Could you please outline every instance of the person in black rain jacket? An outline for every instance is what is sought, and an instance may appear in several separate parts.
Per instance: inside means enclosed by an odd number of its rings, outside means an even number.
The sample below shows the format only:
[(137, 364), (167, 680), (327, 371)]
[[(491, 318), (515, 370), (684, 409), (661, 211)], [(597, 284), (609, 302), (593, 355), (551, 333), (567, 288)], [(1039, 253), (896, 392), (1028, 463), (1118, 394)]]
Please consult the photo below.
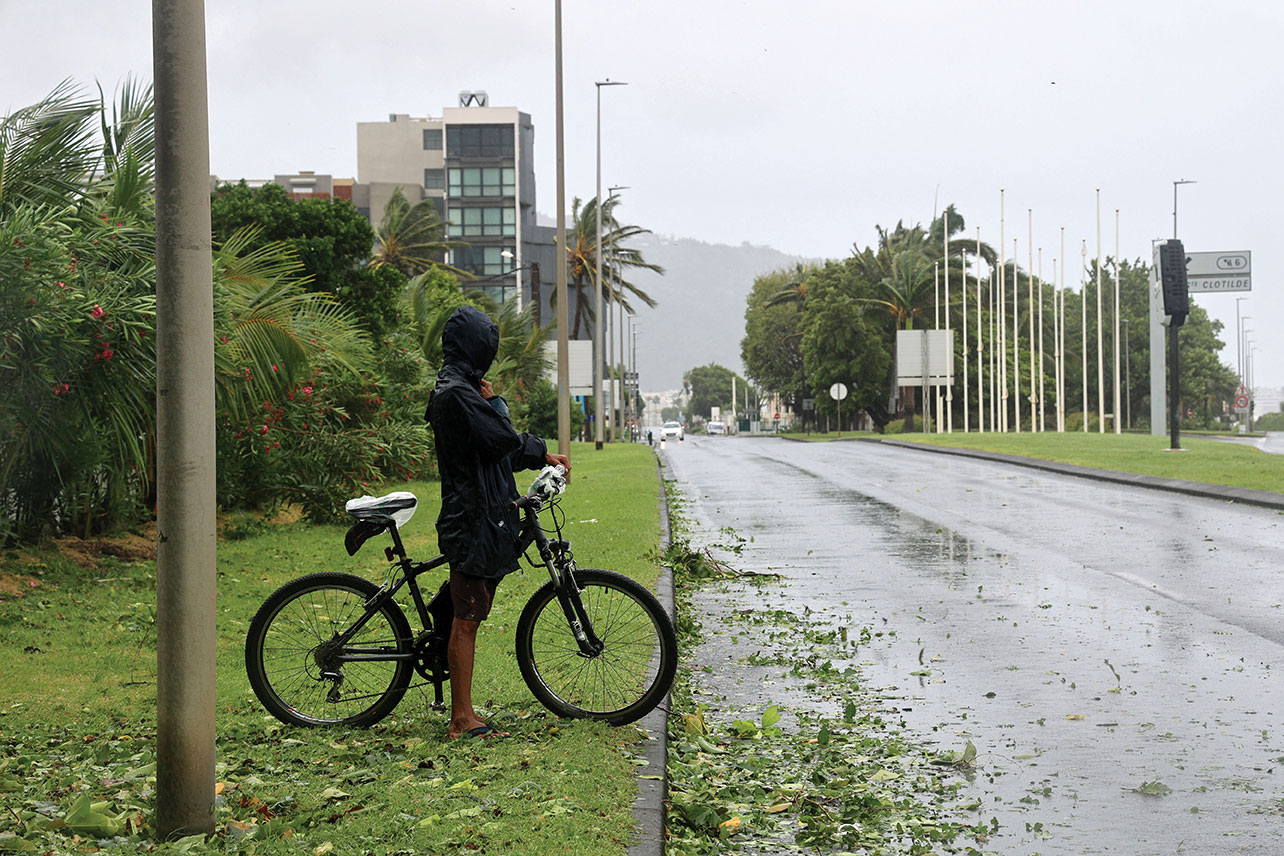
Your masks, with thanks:
[(434, 432), (441, 483), (442, 504), (437, 523), (439, 546), (450, 565), (449, 591), (454, 613), (447, 650), (451, 695), (451, 718), (447, 736), (508, 736), (485, 725), (473, 708), (471, 694), (476, 635), (480, 622), (488, 616), (499, 579), (518, 568), (517, 538), (522, 520), (512, 502), (519, 498), (512, 471), (560, 464), (570, 471), (569, 458), (549, 452), (543, 439), (513, 429), (506, 404), (484, 377), (498, 352), (499, 327), (482, 311), (468, 304), (455, 311), (446, 322), (442, 333), (443, 363), (425, 415)]

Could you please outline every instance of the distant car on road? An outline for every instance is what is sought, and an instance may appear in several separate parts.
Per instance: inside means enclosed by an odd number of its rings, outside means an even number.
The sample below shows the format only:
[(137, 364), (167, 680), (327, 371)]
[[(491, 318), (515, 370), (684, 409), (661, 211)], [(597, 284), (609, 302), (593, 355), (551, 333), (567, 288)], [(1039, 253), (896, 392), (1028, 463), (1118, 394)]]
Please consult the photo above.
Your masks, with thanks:
[(674, 421), (663, 423), (661, 430), (661, 438), (675, 438), (680, 441), (684, 440), (684, 430), (681, 423)]
[(706, 430), (709, 435), (726, 435), (726, 424), (720, 421), (712, 421), (707, 424)]

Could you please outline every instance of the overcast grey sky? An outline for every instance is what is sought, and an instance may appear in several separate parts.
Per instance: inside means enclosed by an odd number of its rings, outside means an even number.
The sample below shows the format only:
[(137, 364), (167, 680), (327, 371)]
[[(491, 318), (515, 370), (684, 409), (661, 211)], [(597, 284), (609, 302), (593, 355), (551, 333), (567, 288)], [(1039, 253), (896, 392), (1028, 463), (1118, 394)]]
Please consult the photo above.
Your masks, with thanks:
[[(1255, 346), (1257, 384), (1284, 386), (1284, 338), (1275, 331), (1284, 315), (1278, 229), (1270, 220), (1281, 183), (1284, 5), (1269, 2), (1138, 0), (1051, 2), (838, 2), (834, 0), (563, 0), (567, 198), (595, 193), (595, 79), (629, 83), (603, 92), (603, 185), (628, 185), (619, 214), (658, 233), (731, 244), (749, 242), (815, 258), (838, 258), (874, 240), (874, 225), (930, 220), (936, 207), (952, 202), (988, 243), (998, 243), (1000, 186), (1006, 188), (1008, 255), (1015, 236), (1022, 267), (1028, 258), (1028, 208), (1049, 278), (1063, 225), (1075, 288), (1082, 238), (1096, 255), (1095, 192), (1101, 187), (1103, 256), (1114, 254), (1114, 209), (1120, 208), (1122, 256), (1149, 258), (1151, 239), (1172, 236), (1173, 180), (1198, 180), (1179, 190), (1179, 228), (1188, 250), (1252, 250), (1255, 289), (1241, 305)], [(307, 170), (355, 177), (355, 122), (384, 120), (390, 112), (437, 116), (463, 90), (487, 90), (493, 106), (516, 106), (534, 117), (540, 211), (555, 213), (553, 10), (552, 0), (478, 0), (408, 3), (397, 0), (207, 0), (212, 171), (225, 179)], [(150, 1), (0, 0), (6, 49), (0, 63), (0, 111), (40, 99), (64, 77), (110, 90), (129, 72), (151, 79)], [(1223, 361), (1235, 368), (1235, 294), (1195, 298), (1226, 325)]]

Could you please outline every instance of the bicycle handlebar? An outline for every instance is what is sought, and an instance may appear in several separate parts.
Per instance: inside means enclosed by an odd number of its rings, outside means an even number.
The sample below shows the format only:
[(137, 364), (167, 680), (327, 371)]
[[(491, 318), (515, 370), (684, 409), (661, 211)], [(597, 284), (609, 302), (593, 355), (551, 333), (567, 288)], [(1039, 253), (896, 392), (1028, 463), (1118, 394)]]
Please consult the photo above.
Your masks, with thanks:
[(565, 468), (560, 465), (549, 465), (543, 469), (533, 482), (528, 494), (517, 499), (513, 504), (518, 509), (533, 509), (537, 512), (542, 505), (563, 493), (566, 487)]

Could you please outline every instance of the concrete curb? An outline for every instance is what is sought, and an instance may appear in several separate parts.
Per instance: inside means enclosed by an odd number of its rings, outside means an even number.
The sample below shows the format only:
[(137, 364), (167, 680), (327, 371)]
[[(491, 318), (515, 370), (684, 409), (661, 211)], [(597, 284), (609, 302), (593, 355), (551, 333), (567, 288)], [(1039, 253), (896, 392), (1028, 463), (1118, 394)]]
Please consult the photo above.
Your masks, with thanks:
[[(671, 697), (638, 722), (650, 733), (644, 754), (647, 764), (639, 768), (638, 791), (633, 810), (636, 838), (627, 850), (628, 856), (663, 856), (665, 849), (665, 802), (667, 798), (667, 723)], [(669, 512), (662, 463), (657, 451), (656, 465), (659, 477), (660, 495), (661, 550), (667, 550), (671, 539)], [(672, 569), (664, 566), (657, 582), (657, 596), (672, 620), (676, 620)], [(641, 778), (658, 774), (659, 778)]]
[(859, 439), (863, 442), (873, 442), (900, 448), (972, 458), (1020, 466), (1101, 481), (1180, 493), (1214, 500), (1235, 502), (1280, 510), (1284, 510), (1284, 494), (1267, 491), (1239, 488), (1175, 479), (1168, 479), (1036, 459), (1000, 453), (870, 437)]

